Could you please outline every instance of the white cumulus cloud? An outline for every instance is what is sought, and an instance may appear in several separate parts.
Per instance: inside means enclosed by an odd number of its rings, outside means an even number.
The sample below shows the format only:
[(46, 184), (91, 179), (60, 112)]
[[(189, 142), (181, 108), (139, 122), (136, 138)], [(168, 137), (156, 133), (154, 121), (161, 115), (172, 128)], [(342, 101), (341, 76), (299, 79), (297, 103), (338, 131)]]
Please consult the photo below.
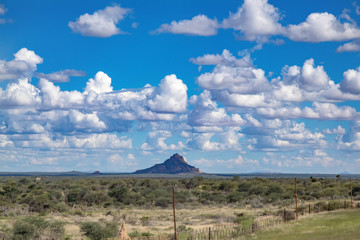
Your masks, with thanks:
[(26, 48), (21, 48), (18, 52), (14, 54), (14, 60), (8, 61), (0, 60), (0, 80), (16, 80), (22, 78), (30, 78), (33, 72), (35, 72), (37, 68), (37, 65), (43, 63), (43, 59), (40, 56), (36, 55), (34, 51), (29, 50)]
[[(241, 93), (245, 94), (254, 93), (265, 91), (271, 86), (268, 80), (265, 75), (265, 73), (262, 69), (258, 69), (249, 64), (238, 64), (247, 60), (239, 60), (228, 55), (227, 61), (220, 61), (210, 73), (206, 73), (202, 74), (198, 77), (197, 82), (200, 86), (206, 89), (216, 90), (220, 90), (225, 89), (234, 93)], [(207, 55), (207, 59), (211, 56)]]
[(199, 15), (194, 17), (190, 20), (173, 21), (169, 24), (162, 24), (159, 29), (155, 30), (154, 33), (160, 33), (167, 32), (175, 34), (182, 34), (202, 36), (210, 36), (215, 35), (217, 34), (219, 25), (216, 19), (211, 19), (204, 15)]
[(95, 76), (93, 79), (89, 79), (89, 81), (87, 82), (84, 94), (87, 94), (93, 91), (93, 92), (98, 93), (103, 93), (110, 92), (114, 89), (113, 88), (111, 85), (111, 78), (105, 73), (101, 71), (99, 71)]
[(273, 5), (269, 4), (267, 0), (245, 0), (243, 4), (236, 13), (230, 13), (230, 16), (222, 21), (222, 27), (227, 28), (231, 28), (240, 31), (244, 34), (244, 38), (251, 41), (257, 40), (260, 37), (264, 37), (281, 34), (284, 31), (279, 21), (281, 17), (279, 10), (275, 7)]
[(114, 6), (107, 6), (104, 10), (99, 10), (91, 14), (85, 13), (87, 14), (82, 15), (74, 22), (69, 22), (69, 26), (73, 32), (78, 33), (84, 36), (100, 37), (104, 38), (123, 33), (117, 26), (120, 21), (124, 19), (125, 15), (132, 11), (129, 9), (120, 7), (118, 4)]
[(359, 94), (360, 92), (360, 67), (359, 67), (355, 69), (350, 69), (344, 72), (343, 74), (344, 78), (340, 85), (342, 90), (345, 92), (348, 92), (354, 94)]
[(297, 25), (289, 25), (285, 35), (294, 41), (314, 42), (337, 41), (345, 41), (360, 38), (360, 29), (354, 24), (350, 22), (346, 22), (342, 23), (332, 14), (326, 12), (324, 13), (313, 13), (308, 16), (305, 22), (303, 22)]
[(206, 90), (198, 96), (191, 96), (190, 102), (193, 106), (193, 110), (189, 114), (189, 124), (192, 126), (213, 126), (217, 127), (226, 126), (240, 126), (245, 124), (247, 122), (238, 114), (228, 115), (224, 108), (218, 108), (217, 103), (211, 100), (211, 93)]
[(246, 56), (240, 59), (238, 59), (230, 53), (230, 51), (226, 49), (224, 49), (221, 55), (217, 54), (206, 54), (202, 56), (195, 58), (191, 58), (190, 61), (195, 64), (200, 65), (223, 65), (235, 67), (252, 67), (252, 63), (249, 55)]
[(342, 45), (338, 47), (336, 51), (341, 53), (342, 52), (355, 52), (360, 51), (360, 42), (358, 41), (351, 41), (353, 42), (349, 42)]
[(188, 87), (184, 84), (182, 80), (177, 78), (176, 75), (172, 74), (167, 76), (160, 82), (159, 86), (155, 89), (154, 93), (154, 97), (148, 101), (150, 109), (157, 112), (174, 113), (174, 112), (179, 113), (185, 112), (187, 108), (187, 93)]
[(48, 81), (44, 79), (40, 79), (38, 86), (39, 88), (40, 95), (42, 99), (42, 108), (48, 109), (57, 108), (66, 108), (77, 107), (81, 106), (84, 102), (84, 98), (83, 94), (75, 90), (73, 91), (61, 91), (60, 87), (59, 86), (55, 86), (54, 83)]

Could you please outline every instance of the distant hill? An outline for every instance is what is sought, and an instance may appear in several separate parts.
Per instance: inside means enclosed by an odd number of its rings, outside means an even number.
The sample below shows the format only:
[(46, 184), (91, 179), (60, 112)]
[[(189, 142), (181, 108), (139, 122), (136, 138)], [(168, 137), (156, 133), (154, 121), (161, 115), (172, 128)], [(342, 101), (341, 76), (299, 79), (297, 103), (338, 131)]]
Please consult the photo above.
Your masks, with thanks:
[(168, 159), (163, 163), (154, 165), (152, 167), (136, 171), (135, 174), (149, 174), (147, 173), (156, 174), (179, 174), (184, 173), (199, 174), (202, 172), (197, 168), (195, 168), (195, 167), (188, 164), (182, 156), (176, 153)]

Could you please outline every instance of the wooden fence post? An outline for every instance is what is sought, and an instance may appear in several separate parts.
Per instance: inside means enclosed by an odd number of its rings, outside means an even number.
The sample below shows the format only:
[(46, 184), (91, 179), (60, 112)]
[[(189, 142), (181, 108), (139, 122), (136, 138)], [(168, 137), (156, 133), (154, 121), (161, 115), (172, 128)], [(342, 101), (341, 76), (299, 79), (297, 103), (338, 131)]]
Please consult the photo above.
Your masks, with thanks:
[(174, 226), (174, 234), (175, 240), (177, 240), (177, 236), (176, 225), (176, 220), (175, 205), (175, 186), (174, 184), (172, 191), (173, 189), (173, 210)]
[(295, 190), (295, 194), (296, 208), (296, 220), (298, 220), (298, 212), (297, 197), (297, 191), (296, 178), (294, 178)]
[(350, 186), (351, 200), (351, 208), (353, 208), (353, 200), (352, 187), (352, 180), (350, 177)]
[(285, 223), (287, 221), (286, 216), (286, 209), (284, 209), (283, 215), (283, 219)]

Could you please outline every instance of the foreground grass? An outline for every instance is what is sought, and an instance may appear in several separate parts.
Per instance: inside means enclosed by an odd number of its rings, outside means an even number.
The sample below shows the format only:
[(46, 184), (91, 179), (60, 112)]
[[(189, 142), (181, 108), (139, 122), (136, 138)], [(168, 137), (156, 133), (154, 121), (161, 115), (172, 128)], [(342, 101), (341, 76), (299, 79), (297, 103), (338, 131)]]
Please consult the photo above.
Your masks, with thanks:
[(283, 224), (275, 228), (246, 237), (247, 240), (253, 239), (270, 240), (301, 240), (305, 239), (314, 240), (332, 240), (345, 239), (360, 240), (360, 209), (354, 210), (344, 210), (333, 212), (328, 212), (309, 216), (299, 219), (299, 221)]
[[(131, 207), (127, 208), (108, 208), (104, 209), (90, 208), (82, 210), (76, 209), (67, 212), (59, 213), (53, 213), (41, 216), (48, 221), (59, 221), (65, 223), (65, 236), (71, 236), (72, 239), (80, 239), (83, 237), (80, 227), (83, 222), (98, 222), (100, 223), (113, 222), (119, 223), (119, 227), (124, 220), (126, 223), (126, 229), (128, 233), (138, 232), (141, 233), (149, 233), (156, 235), (168, 234), (173, 232), (173, 211), (170, 207), (165, 209), (158, 207), (148, 209), (136, 207)], [(201, 206), (190, 208), (180, 208), (176, 210), (177, 220), (177, 225), (179, 228), (183, 227), (190, 228), (194, 230), (202, 230), (219, 225), (231, 224), (235, 221), (236, 217), (235, 213), (244, 213), (247, 215), (260, 215), (263, 209), (253, 209), (249, 207), (243, 207), (214, 205), (216, 206)], [(11, 233), (12, 226), (16, 221), (24, 218), (29, 215), (21, 215), (4, 218), (0, 218), (0, 240), (2, 240), (1, 236), (1, 232), (8, 228)]]
[[(69, 236), (73, 239), (83, 239), (80, 227), (83, 222), (97, 222), (101, 223), (114, 222), (120, 223), (126, 221), (126, 228), (128, 233), (150, 233), (154, 236), (173, 233), (173, 226), (172, 209), (153, 208), (149, 209), (135, 208), (113, 209), (100, 210), (90, 208), (83, 211), (77, 210), (71, 211), (64, 213), (55, 213), (44, 216), (47, 221), (59, 221), (65, 223), (65, 235)], [(301, 218), (296, 222), (282, 223), (267, 230), (247, 236), (240, 236), (231, 239), (251, 240), (256, 239), (269, 240), (273, 239), (280, 240), (310, 239), (319, 240), (345, 239), (360, 240), (360, 209), (344, 210), (309, 215)], [(210, 226), (212, 228), (223, 225), (228, 225), (234, 223), (237, 215), (243, 213), (247, 216), (254, 216), (258, 220), (267, 216), (261, 216), (264, 211), (263, 209), (254, 209), (249, 206), (244, 207), (228, 206), (200, 206), (202, 207), (184, 208), (177, 209), (177, 221), (178, 229), (183, 228), (190, 228), (196, 231), (207, 231)], [(11, 228), (16, 220), (22, 219), (27, 216), (15, 216), (17, 217), (0, 218), (0, 232), (7, 232), (11, 235)], [(266, 209), (271, 209), (269, 205)]]

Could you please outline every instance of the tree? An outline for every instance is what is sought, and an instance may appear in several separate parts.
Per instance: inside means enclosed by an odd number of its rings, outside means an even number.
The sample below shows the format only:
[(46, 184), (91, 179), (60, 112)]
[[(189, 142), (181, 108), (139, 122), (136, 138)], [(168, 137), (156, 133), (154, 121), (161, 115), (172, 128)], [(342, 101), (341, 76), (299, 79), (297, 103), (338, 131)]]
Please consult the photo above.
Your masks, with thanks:
[(128, 188), (124, 186), (120, 186), (122, 187), (117, 187), (110, 190), (108, 194), (109, 194), (110, 197), (114, 197), (117, 201), (122, 202), (125, 200), (128, 194)]
[(103, 225), (97, 222), (86, 222), (81, 225), (81, 230), (84, 234), (86, 236), (92, 240), (99, 240), (107, 238), (111, 238), (115, 237), (118, 231), (118, 228), (116, 223), (107, 223)]
[(339, 174), (337, 175), (336, 176), (336, 180), (337, 182), (341, 181), (341, 175)]

